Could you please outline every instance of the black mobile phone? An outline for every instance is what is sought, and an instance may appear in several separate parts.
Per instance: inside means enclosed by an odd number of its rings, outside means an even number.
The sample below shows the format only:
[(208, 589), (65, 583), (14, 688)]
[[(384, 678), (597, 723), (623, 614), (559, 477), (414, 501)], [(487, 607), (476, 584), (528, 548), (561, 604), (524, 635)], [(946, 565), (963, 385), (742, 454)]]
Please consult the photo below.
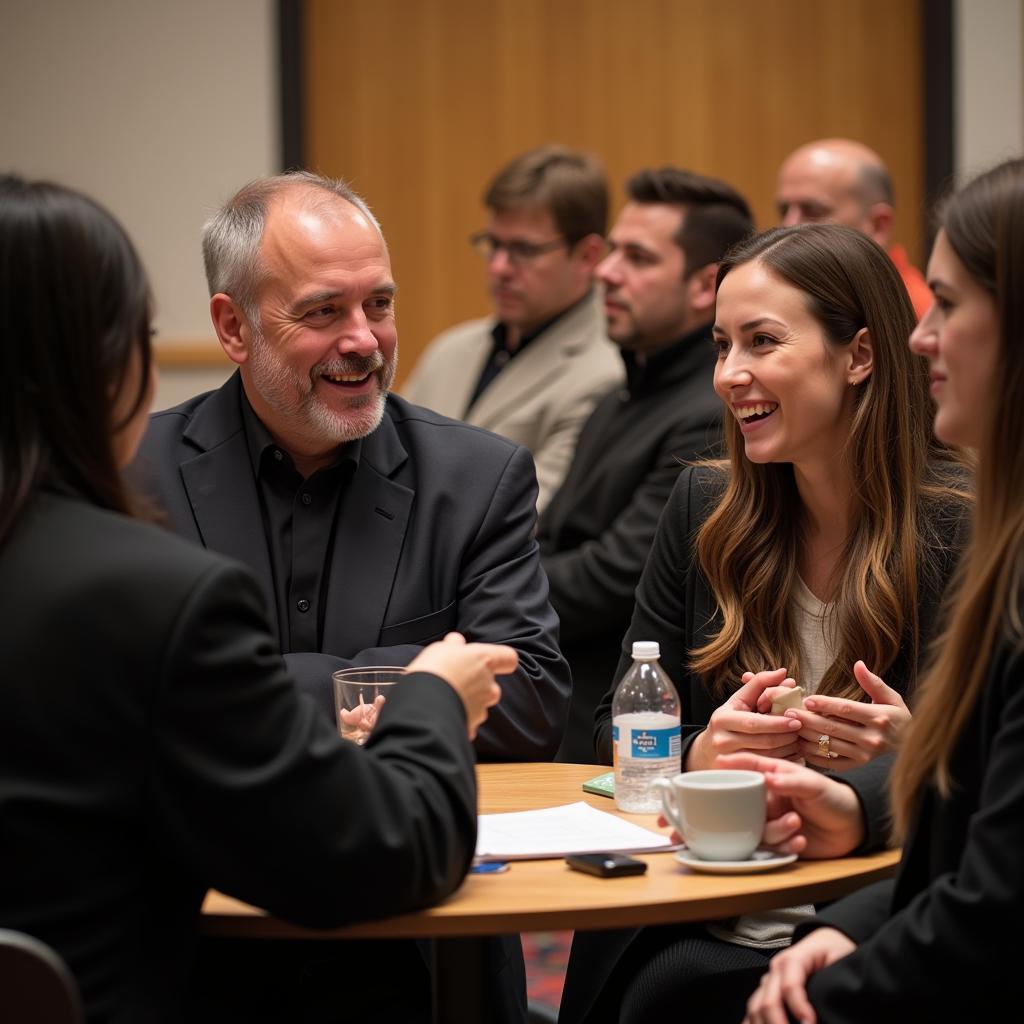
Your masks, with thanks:
[(564, 859), (571, 869), (606, 878), (622, 877), (643, 874), (648, 869), (645, 862), (620, 853), (602, 852), (601, 853), (570, 855)]

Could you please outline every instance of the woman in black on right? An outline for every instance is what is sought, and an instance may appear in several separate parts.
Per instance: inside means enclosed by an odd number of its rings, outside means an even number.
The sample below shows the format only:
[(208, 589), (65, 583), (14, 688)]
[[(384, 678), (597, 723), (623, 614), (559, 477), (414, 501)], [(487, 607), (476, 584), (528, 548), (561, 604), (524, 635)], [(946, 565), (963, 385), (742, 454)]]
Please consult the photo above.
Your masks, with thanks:
[[(893, 804), (897, 828), (906, 845), (897, 880), (873, 886), (843, 900), (798, 929), (801, 941), (775, 958), (748, 1006), (747, 1024), (785, 1024), (791, 1014), (802, 1022), (950, 1021), (986, 1017), (985, 1011), (1017, 1006), (1005, 1019), (1019, 1015), (1020, 924), (1024, 916), (1024, 561), (1024, 161), (1014, 159), (982, 175), (955, 196), (946, 207), (927, 273), (936, 302), (911, 337), (911, 349), (928, 358), (936, 403), (935, 432), (945, 442), (977, 449), (979, 458), (975, 523), (945, 632), (939, 642), (893, 772)], [(803, 773), (745, 755), (730, 759), (732, 767), (762, 767), (775, 794), (790, 792)]]

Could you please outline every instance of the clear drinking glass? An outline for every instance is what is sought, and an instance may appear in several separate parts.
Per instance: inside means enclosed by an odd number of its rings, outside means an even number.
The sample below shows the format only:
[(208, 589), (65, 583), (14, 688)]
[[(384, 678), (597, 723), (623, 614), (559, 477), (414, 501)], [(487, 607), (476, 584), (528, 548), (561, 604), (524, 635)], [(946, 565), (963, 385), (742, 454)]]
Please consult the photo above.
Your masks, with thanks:
[(361, 745), (365, 742), (375, 725), (381, 709), (392, 690), (405, 676), (406, 668), (397, 666), (371, 666), (339, 670), (332, 674), (334, 689), (336, 718), (340, 736)]

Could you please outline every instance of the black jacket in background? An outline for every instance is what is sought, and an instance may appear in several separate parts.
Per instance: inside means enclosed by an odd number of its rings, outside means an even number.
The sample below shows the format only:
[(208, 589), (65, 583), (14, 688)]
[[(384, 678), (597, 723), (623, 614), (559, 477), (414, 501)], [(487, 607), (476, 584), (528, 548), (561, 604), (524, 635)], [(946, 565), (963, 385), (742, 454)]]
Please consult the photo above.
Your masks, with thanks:
[(473, 758), (460, 699), (450, 687), (430, 674), (413, 674), (390, 699), (365, 749), (343, 741), (310, 699), (299, 695), (285, 669), (265, 616), (263, 594), (245, 569), (161, 530), (65, 496), (43, 494), (33, 501), (0, 553), (0, 926), (26, 931), (50, 944), (65, 958), (80, 987), (88, 1019), (95, 1024), (150, 1024), (178, 1019), (195, 924), (205, 891), (212, 886), (301, 925), (330, 926), (409, 911), (437, 900), (459, 885), (473, 854), (476, 827)]
[(561, 620), (560, 644), (574, 676), (568, 730), (557, 759), (587, 763), (594, 761), (593, 716), (599, 700), (613, 680), (622, 638), (629, 624), (636, 589), (663, 507), (684, 464), (709, 453), (719, 441), (721, 404), (713, 389), (714, 352), (708, 340), (709, 324), (649, 357), (641, 367), (630, 352), (623, 354), (628, 376), (628, 387), (610, 392), (596, 407), (580, 434), (574, 458), (563, 484), (540, 519), (538, 531), (542, 562), (550, 583), (550, 599)]

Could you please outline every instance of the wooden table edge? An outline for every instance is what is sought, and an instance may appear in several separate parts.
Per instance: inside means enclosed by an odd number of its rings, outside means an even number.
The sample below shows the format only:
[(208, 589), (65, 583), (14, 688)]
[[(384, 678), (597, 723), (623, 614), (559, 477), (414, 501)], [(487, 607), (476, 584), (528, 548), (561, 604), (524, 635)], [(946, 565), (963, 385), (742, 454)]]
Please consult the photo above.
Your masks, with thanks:
[[(628, 927), (720, 919), (737, 914), (832, 900), (866, 885), (893, 876), (898, 865), (899, 851), (885, 851), (871, 855), (824, 861), (801, 861), (773, 872), (732, 876), (697, 874), (675, 862), (670, 853), (639, 855), (650, 864), (647, 875), (607, 880), (572, 872), (559, 860), (513, 862), (508, 874), (470, 875), (456, 891), (436, 905), (419, 911), (340, 927), (312, 928), (292, 924), (215, 890), (206, 895), (199, 927), (203, 934), (259, 938), (383, 938), (468, 937), (529, 931)], [(490, 813), (583, 800), (600, 810), (612, 810), (612, 800), (581, 792), (581, 782), (609, 769), (596, 765), (529, 763), (525, 764), (485, 764), (477, 766), (481, 812)], [(558, 887), (561, 906), (551, 906), (543, 891), (553, 883)], [(654, 815), (622, 815), (646, 828), (654, 828)], [(557, 871), (566, 872), (563, 886)]]
[[(202, 934), (273, 938), (335, 939), (340, 938), (411, 938), (475, 936), (542, 930), (580, 930), (705, 921), (810, 902), (832, 901), (859, 888), (892, 877), (898, 867), (899, 851), (892, 850), (860, 858), (804, 863), (794, 870), (804, 869), (807, 879), (759, 893), (739, 892), (732, 895), (689, 893), (676, 899), (611, 908), (607, 906), (558, 908), (533, 911), (493, 911), (482, 917), (478, 912), (460, 913), (456, 906), (459, 890), (442, 903), (423, 911), (334, 928), (312, 928), (292, 924), (219, 892), (210, 891), (204, 903), (201, 924)], [(623, 885), (630, 880), (592, 880), (595, 885)], [(842, 873), (832, 878), (816, 877), (842, 865)], [(783, 881), (789, 868), (772, 875)]]

